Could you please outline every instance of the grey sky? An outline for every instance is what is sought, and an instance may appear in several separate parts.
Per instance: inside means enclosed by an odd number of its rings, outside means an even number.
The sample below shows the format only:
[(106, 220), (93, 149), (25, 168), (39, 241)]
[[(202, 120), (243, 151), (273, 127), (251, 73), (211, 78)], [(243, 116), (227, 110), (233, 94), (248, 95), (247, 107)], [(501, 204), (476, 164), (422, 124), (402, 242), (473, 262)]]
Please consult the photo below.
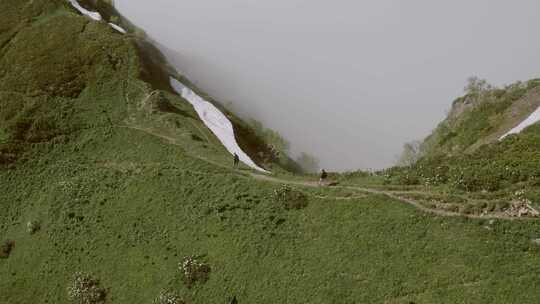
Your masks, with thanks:
[(460, 94), (467, 78), (476, 75), (498, 85), (540, 76), (540, 0), (459, 0), (447, 1), (425, 0), (372, 0), (366, 1), (274, 0), (270, 1), (238, 0), (115, 0), (118, 9), (161, 44), (174, 52), (172, 62), (200, 87), (225, 103), (231, 101), (234, 109), (242, 114), (256, 118), (284, 135), (292, 144), (293, 152), (306, 151), (319, 157), (322, 166), (332, 169), (379, 168), (393, 164), (404, 142), (425, 137), (444, 116), (453, 99)]

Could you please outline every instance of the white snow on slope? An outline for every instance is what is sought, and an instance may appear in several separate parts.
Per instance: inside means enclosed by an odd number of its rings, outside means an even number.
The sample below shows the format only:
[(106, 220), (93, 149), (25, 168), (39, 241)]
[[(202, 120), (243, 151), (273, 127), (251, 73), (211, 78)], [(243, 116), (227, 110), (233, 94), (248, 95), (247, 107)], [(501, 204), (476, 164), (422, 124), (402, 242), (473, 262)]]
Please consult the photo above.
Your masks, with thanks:
[[(103, 18), (99, 12), (93, 12), (86, 9), (79, 4), (77, 0), (69, 0), (69, 1), (74, 8), (78, 10), (81, 14), (85, 15), (96, 21), (102, 21)], [(119, 32), (123, 34), (127, 34), (127, 31), (121, 27), (113, 23), (108, 23), (112, 28)]]
[[(251, 159), (239, 146), (235, 138), (233, 125), (223, 113), (212, 104), (202, 98), (190, 89), (174, 78), (170, 78), (170, 82), (172, 86), (181, 96), (192, 104), (203, 122), (216, 136), (231, 154), (237, 154), (240, 160), (247, 165), (252, 168), (262, 172), (270, 173), (255, 164)], [(73, 7), (83, 14), (97, 21), (101, 21), (102, 17), (100, 13), (87, 10), (80, 5), (77, 0), (69, 0)], [(111, 27), (121, 33), (126, 34), (126, 30), (119, 26), (113, 23), (108, 23)]]
[(77, 0), (69, 0), (69, 1), (72, 5), (75, 8), (84, 15), (85, 15), (96, 21), (100, 21), (102, 20), (102, 16), (97, 12), (93, 12), (86, 9), (79, 4)]
[(203, 122), (216, 136), (231, 154), (237, 154), (242, 162), (252, 168), (262, 172), (268, 173), (269, 172), (256, 165), (246, 153), (241, 149), (236, 141), (234, 133), (233, 125), (225, 115), (211, 103), (202, 98), (190, 89), (177, 80), (171, 77), (170, 82), (175, 91), (181, 95), (185, 99), (192, 104), (194, 108)]
[(113, 23), (108, 23), (112, 28), (123, 34), (126, 34), (127, 32), (126, 30), (119, 26)]
[(527, 118), (523, 121), (517, 126), (502, 136), (501, 136), (499, 140), (502, 140), (508, 136), (512, 134), (517, 134), (519, 133), (526, 128), (540, 121), (540, 107), (538, 107), (536, 111), (535, 111)]

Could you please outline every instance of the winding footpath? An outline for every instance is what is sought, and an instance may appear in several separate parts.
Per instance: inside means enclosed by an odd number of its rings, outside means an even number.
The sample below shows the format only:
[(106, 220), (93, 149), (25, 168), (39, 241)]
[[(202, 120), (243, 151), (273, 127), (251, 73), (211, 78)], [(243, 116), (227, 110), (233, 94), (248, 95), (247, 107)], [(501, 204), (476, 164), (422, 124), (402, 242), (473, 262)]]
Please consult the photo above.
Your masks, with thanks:
[[(429, 208), (423, 205), (420, 201), (403, 197), (391, 191), (354, 186), (340, 186), (338, 185), (331, 188), (354, 190), (362, 192), (372, 195), (382, 195), (403, 203), (405, 203), (425, 213), (446, 217), (460, 217), (472, 219), (498, 219), (516, 221), (538, 220), (538, 218), (528, 217), (517, 217), (504, 214), (498, 214), (476, 215)], [(247, 173), (241, 172), (234, 170), (236, 175), (244, 177), (250, 177), (256, 180), (279, 184), (292, 185), (305, 187), (320, 188), (318, 182), (314, 181), (297, 181), (282, 179), (268, 175), (253, 172)], [(165, 135), (160, 134), (154, 130), (144, 128), (132, 125), (124, 125), (119, 127), (127, 128), (148, 134), (162, 139), (166, 141), (170, 144), (180, 146), (176, 141), (176, 139)], [(231, 167), (209, 159), (199, 155), (187, 154), (190, 156), (201, 160), (216, 166), (230, 170), (232, 170)], [(325, 196), (315, 195), (318, 199), (327, 199), (346, 200), (361, 199), (366, 196), (359, 196), (343, 197), (332, 195)]]
[[(260, 172), (269, 173), (269, 172), (258, 166), (251, 159), (238, 145), (236, 142), (232, 125), (228, 118), (210, 103), (199, 96), (177, 80), (171, 77), (171, 84), (178, 94), (183, 97), (191, 103), (202, 120), (205, 124), (216, 136), (230, 153), (239, 155), (241, 161), (253, 169)], [(535, 220), (537, 218), (525, 217), (514, 217), (506, 214), (474, 215), (429, 208), (424, 206), (421, 202), (410, 198), (406, 198), (398, 195), (394, 192), (354, 186), (338, 186), (332, 188), (355, 190), (374, 195), (383, 195), (393, 199), (410, 205), (423, 212), (440, 216), (449, 217), (462, 217), (474, 219)], [(301, 186), (308, 187), (319, 187), (318, 182), (308, 181), (293, 181), (251, 172), (247, 176), (257, 180), (275, 183)], [(499, 139), (503, 139), (510, 134), (518, 133), (528, 126), (540, 120), (540, 107), (520, 124)], [(171, 144), (177, 145), (176, 139), (159, 133), (154, 130), (131, 124), (120, 126), (128, 128), (155, 136), (165, 140)], [(97, 22), (101, 22), (103, 19), (100, 13), (90, 11), (81, 6), (77, 0), (68, 0), (75, 9)], [(328, 196), (314, 195), (320, 199), (332, 199), (347, 200), (360, 199), (365, 196), (340, 197), (338, 196)], [(229, 167), (201, 156), (191, 155), (191, 156), (202, 160), (217, 166), (230, 169)], [(113, 23), (108, 23), (112, 28), (123, 34), (128, 33), (123, 28)], [(143, 102), (145, 102), (157, 91), (153, 91), (147, 95)], [(238, 175), (245, 176), (247, 174), (235, 172)], [(203, 136), (207, 135), (203, 132), (201, 132)], [(199, 128), (193, 124), (197, 129)]]
[[(473, 219), (493, 219), (516, 220), (535, 220), (538, 218), (524, 217), (514, 217), (503, 214), (481, 215), (462, 214), (462, 213), (429, 208), (422, 205), (419, 201), (402, 197), (390, 191), (372, 189), (363, 187), (349, 186), (332, 186), (332, 188), (355, 190), (374, 195), (383, 195), (404, 203), (408, 204), (421, 211), (427, 213), (445, 217), (463, 217)], [(276, 183), (308, 187), (320, 187), (317, 182), (309, 181), (293, 181), (281, 179), (261, 174), (251, 173), (250, 176), (258, 180)], [(325, 198), (334, 198), (341, 199), (337, 197), (329, 196)]]
[[(476, 215), (429, 208), (424, 206), (420, 201), (409, 198), (402, 197), (391, 191), (354, 186), (340, 186), (338, 185), (331, 188), (354, 190), (362, 192), (372, 195), (382, 195), (403, 203), (405, 203), (425, 213), (431, 214), (444, 217), (459, 217), (473, 219), (485, 219), (483, 220), (496, 219), (516, 221), (538, 220), (538, 218), (528, 217), (516, 217), (505, 214), (498, 214)], [(279, 184), (292, 185), (306, 187), (319, 188), (318, 182), (314, 181), (296, 181), (278, 178), (253, 172), (247, 173), (234, 171), (236, 175), (244, 177), (250, 177), (256, 180)], [(162, 139), (173, 145), (181, 146), (176, 142), (176, 139), (159, 133), (153, 130), (131, 125), (125, 125), (119, 127), (127, 128), (148, 134)], [(216, 166), (231, 170), (231, 167), (198, 155), (189, 154), (189, 156), (196, 158)], [(359, 196), (343, 197), (332, 195), (325, 196), (315, 195), (318, 199), (327, 199), (346, 200), (361, 199), (365, 196)]]

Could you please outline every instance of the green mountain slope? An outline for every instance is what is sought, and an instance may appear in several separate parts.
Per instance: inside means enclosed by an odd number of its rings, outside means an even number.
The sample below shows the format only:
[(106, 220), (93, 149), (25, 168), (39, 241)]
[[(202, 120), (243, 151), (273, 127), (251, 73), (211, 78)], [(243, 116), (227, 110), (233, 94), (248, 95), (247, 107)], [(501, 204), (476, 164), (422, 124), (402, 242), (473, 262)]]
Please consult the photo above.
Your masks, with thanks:
[[(475, 214), (488, 214), (500, 212), (513, 212), (520, 208), (540, 210), (540, 124), (536, 123), (517, 134), (511, 135), (500, 141), (501, 137), (525, 119), (540, 106), (540, 81), (536, 79), (523, 83), (517, 83), (501, 89), (492, 87), (476, 79), (470, 86), (468, 94), (455, 101), (448, 116), (420, 146), (416, 152), (419, 160), (408, 166), (391, 168), (385, 172), (385, 182), (389, 184), (422, 186), (443, 194), (443, 198), (437, 197), (427, 204), (433, 207)], [(457, 201), (448, 197), (467, 196), (468, 199)]]
[(497, 142), (499, 138), (522, 121), (540, 106), (540, 80), (536, 79), (525, 83), (520, 82), (503, 88), (494, 88), (486, 84), (473, 84), (466, 95), (455, 100), (447, 118), (441, 122), (431, 135), (426, 138), (421, 149), (427, 157), (440, 154), (451, 155), (462, 153), (472, 153), (483, 145)]
[[(537, 303), (540, 267), (540, 223), (534, 221), (476, 220), (430, 215), (383, 195), (368, 194), (354, 189), (298, 187), (289, 189), (272, 182), (253, 179), (248, 168), (231, 169), (230, 156), (202, 123), (188, 103), (168, 89), (162, 74), (167, 68), (152, 61), (160, 59), (134, 35), (120, 35), (104, 23), (90, 21), (61, 0), (1, 1), (0, 101), (0, 303), (154, 303), (182, 303), (225, 303), (234, 296), (242, 303)], [(178, 295), (176, 302), (159, 301), (162, 290)], [(96, 280), (74, 279), (77, 272), (86, 273)], [(189, 256), (198, 262), (189, 264)], [(187, 261), (190, 267), (179, 269)]]

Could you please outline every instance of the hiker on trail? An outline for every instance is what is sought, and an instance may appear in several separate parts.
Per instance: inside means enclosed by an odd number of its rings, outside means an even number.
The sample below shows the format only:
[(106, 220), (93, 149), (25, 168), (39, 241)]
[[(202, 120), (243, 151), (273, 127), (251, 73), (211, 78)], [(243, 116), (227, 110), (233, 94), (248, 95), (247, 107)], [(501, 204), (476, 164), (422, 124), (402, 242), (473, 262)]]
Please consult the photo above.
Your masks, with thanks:
[(239, 161), (239, 157), (235, 152), (233, 162), (233, 167), (236, 168), (238, 167)]
[(322, 168), (320, 177), (319, 182), (319, 186), (323, 186), (328, 176), (327, 172), (323, 169)]

